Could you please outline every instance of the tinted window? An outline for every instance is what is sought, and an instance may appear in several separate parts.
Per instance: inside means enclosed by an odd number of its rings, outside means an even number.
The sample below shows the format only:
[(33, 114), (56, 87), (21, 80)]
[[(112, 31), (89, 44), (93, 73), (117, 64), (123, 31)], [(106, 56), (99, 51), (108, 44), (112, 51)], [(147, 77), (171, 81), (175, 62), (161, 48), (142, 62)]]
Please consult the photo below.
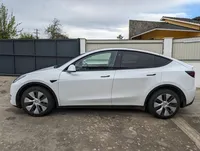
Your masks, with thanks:
[(135, 52), (127, 51), (123, 51), (125, 52), (122, 52), (121, 64), (121, 68), (128, 69), (146, 68), (150, 68), (153, 67), (154, 63), (154, 55), (149, 54), (145, 53)]
[(164, 66), (170, 63), (171, 61), (171, 60), (163, 57), (157, 56), (155, 56), (155, 67), (159, 67)]
[(89, 55), (77, 61), (75, 64), (77, 71), (81, 71), (94, 70), (104, 70), (111, 69), (114, 65), (117, 53), (117, 51), (111, 51), (109, 52), (102, 52)]

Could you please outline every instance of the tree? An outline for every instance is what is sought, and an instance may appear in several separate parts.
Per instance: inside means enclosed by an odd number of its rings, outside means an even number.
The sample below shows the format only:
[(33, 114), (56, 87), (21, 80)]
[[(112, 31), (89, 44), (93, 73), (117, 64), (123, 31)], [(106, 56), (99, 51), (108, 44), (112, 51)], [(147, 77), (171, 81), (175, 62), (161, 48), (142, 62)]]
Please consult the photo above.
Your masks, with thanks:
[(1, 3), (0, 10), (0, 39), (10, 39), (16, 37), (18, 32), (17, 29), (17, 27), (21, 24), (17, 24), (15, 19), (15, 15), (14, 17), (12, 12), (11, 15), (8, 15), (8, 9), (6, 9), (6, 7), (2, 4)]
[(28, 33), (21, 33), (19, 37), (19, 39), (35, 39), (35, 38), (32, 34)]
[(117, 39), (122, 40), (124, 38), (121, 34), (117, 36)]
[(198, 16), (194, 18), (192, 19), (195, 20), (200, 21), (200, 16)]
[(52, 22), (52, 24), (51, 24), (45, 29), (45, 33), (47, 33), (50, 39), (66, 39), (69, 37), (67, 36), (63, 34), (62, 35), (62, 31), (61, 26), (63, 25), (61, 25), (59, 20), (55, 18)]
[(56, 34), (56, 39), (68, 39), (68, 36), (63, 34)]

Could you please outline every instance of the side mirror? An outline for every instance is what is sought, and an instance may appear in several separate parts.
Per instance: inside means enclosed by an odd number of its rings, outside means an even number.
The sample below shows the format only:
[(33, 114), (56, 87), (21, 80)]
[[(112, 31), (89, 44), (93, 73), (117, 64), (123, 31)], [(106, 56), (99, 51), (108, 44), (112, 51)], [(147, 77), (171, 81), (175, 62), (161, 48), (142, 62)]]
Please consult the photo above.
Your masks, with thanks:
[(75, 65), (71, 64), (68, 68), (67, 71), (70, 72), (76, 72), (76, 68)]

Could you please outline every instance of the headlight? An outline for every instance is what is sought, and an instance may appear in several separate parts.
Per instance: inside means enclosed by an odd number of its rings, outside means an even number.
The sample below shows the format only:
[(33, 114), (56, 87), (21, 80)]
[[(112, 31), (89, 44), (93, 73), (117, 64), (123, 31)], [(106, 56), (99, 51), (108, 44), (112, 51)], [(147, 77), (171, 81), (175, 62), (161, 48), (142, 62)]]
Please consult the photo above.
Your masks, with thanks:
[(18, 77), (12, 82), (14, 83), (19, 80), (25, 77), (27, 75), (22, 75)]

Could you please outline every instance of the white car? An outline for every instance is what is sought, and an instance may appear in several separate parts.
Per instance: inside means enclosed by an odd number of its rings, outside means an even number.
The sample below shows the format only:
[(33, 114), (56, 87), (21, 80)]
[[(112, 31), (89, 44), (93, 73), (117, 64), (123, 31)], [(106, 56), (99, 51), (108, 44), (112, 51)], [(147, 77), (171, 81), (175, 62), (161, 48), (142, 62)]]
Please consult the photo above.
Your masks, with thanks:
[(12, 83), (10, 92), (11, 94), (11, 104), (20, 108), (23, 108), (24, 111), (33, 116), (42, 116), (51, 112), (56, 107), (83, 106), (125, 106), (138, 106), (143, 108), (158, 118), (169, 118), (175, 115), (179, 109), (188, 106), (194, 101), (196, 88), (195, 87), (195, 73), (192, 66), (172, 58), (169, 58), (158, 54), (145, 51), (122, 48), (114, 48), (110, 49), (105, 49), (88, 52), (77, 57), (63, 65), (51, 67), (25, 74), (19, 77)]

